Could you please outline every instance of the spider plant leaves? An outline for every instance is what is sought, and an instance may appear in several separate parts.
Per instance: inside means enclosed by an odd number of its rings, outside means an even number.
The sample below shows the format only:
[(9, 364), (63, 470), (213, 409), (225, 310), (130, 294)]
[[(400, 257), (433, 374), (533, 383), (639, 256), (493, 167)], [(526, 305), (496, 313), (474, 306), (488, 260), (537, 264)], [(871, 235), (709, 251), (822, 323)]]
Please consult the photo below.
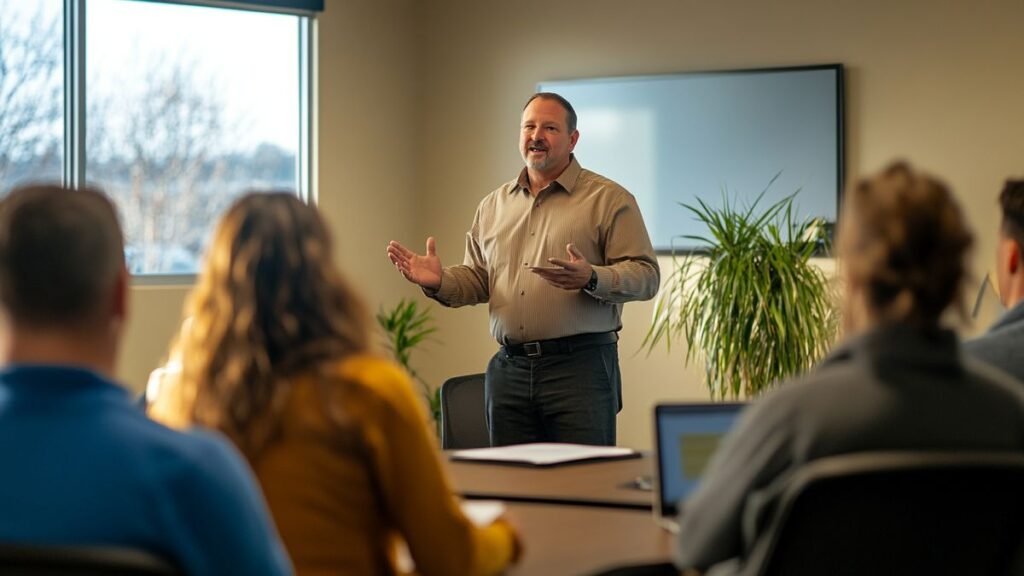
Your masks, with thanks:
[(679, 236), (696, 244), (697, 249), (683, 256), (672, 251), (672, 271), (655, 306), (654, 315), (642, 345), (649, 352), (663, 342), (668, 349), (681, 337), (688, 343), (684, 362), (698, 361), (703, 365), (705, 381), (713, 399), (755, 395), (813, 366), (832, 344), (837, 326), (832, 286), (825, 273), (811, 261), (817, 247), (820, 221), (798, 221), (794, 204), (798, 191), (762, 209), (760, 205), (767, 190), (779, 178), (779, 172), (750, 204), (741, 206), (724, 192), (721, 207), (713, 206), (698, 198), (695, 204), (679, 203), (683, 209), (708, 228), (707, 234)]

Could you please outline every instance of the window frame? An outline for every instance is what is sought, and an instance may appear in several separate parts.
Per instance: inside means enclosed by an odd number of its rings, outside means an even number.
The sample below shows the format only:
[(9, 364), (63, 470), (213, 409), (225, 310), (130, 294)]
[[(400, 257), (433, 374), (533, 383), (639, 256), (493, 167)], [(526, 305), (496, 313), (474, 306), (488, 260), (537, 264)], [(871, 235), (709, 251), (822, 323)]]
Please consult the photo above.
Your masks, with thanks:
[[(317, 199), (315, 174), (316, 156), (315, 41), (317, 23), (315, 10), (297, 9), (211, 0), (176, 1), (172, 0), (121, 0), (126, 1), (184, 5), (293, 15), (298, 16), (299, 68), (296, 90), (299, 100), (299, 129), (296, 159), (296, 194), (306, 203), (315, 204)], [(63, 179), (64, 186), (76, 188), (86, 184), (85, 166), (87, 154), (85, 133), (87, 117), (86, 106), (86, 0), (63, 0), (63, 34), (64, 60), (63, 92), (64, 96)], [(131, 274), (131, 286), (185, 286), (194, 284), (197, 274), (153, 274)]]

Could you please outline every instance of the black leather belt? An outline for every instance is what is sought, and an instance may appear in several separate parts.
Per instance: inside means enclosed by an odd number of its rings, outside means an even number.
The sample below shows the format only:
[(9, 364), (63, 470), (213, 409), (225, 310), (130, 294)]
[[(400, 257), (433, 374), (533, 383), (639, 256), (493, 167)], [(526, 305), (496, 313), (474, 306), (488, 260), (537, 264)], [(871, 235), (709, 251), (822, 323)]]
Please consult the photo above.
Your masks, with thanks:
[(517, 356), (538, 357), (557, 354), (568, 354), (576, 351), (598, 346), (618, 342), (618, 332), (606, 332), (604, 333), (589, 333), (544, 340), (502, 346), (502, 351), (508, 356)]

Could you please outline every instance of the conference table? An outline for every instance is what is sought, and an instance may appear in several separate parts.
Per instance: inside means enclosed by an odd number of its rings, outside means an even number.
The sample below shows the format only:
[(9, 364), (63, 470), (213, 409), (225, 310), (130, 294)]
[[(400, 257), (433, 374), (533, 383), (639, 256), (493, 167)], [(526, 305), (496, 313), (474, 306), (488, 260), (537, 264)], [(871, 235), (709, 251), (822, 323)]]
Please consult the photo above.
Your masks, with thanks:
[(556, 504), (574, 506), (593, 506), (651, 511), (653, 504), (652, 491), (637, 489), (635, 482), (639, 477), (649, 480), (653, 472), (653, 461), (650, 453), (641, 453), (641, 457), (635, 458), (603, 461), (599, 460), (548, 467), (537, 467), (479, 462), (447, 461), (447, 467), (457, 492), (467, 499), (495, 499), (510, 502), (522, 502)]
[(602, 570), (625, 565), (670, 562), (674, 535), (656, 525), (651, 513), (629, 509), (534, 503), (511, 502), (507, 504), (509, 519), (520, 529), (524, 552), (520, 562), (508, 570), (507, 574), (526, 576), (588, 576)]
[(649, 478), (654, 468), (650, 454), (642, 454), (641, 458), (586, 462), (548, 467), (535, 467), (477, 462), (447, 461), (446, 466), (457, 493), (468, 499), (493, 499), (505, 501), (511, 519), (520, 529), (524, 544), (525, 556), (509, 573), (519, 575), (551, 574), (564, 575), (586, 575), (621, 565), (667, 562), (671, 559), (672, 535), (657, 525), (653, 517), (653, 495), (651, 491), (636, 488), (636, 478)]

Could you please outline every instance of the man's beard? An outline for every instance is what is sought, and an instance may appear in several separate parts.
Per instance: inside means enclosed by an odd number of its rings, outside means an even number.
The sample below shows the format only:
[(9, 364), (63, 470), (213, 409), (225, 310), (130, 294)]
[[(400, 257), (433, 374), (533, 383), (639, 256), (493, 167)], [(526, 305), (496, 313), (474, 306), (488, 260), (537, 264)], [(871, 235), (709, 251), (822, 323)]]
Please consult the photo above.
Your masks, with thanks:
[[(552, 159), (549, 147), (543, 145), (539, 146), (535, 143), (530, 143), (527, 147), (524, 156), (524, 160), (527, 166), (533, 170), (542, 171), (551, 167)], [(538, 148), (544, 153), (542, 158), (538, 159), (532, 156), (533, 151), (530, 149), (535, 147)]]
[(539, 171), (543, 171), (551, 167), (550, 166), (552, 161), (551, 157), (546, 155), (542, 158), (538, 159), (527, 157), (526, 160), (526, 165), (530, 168)]

